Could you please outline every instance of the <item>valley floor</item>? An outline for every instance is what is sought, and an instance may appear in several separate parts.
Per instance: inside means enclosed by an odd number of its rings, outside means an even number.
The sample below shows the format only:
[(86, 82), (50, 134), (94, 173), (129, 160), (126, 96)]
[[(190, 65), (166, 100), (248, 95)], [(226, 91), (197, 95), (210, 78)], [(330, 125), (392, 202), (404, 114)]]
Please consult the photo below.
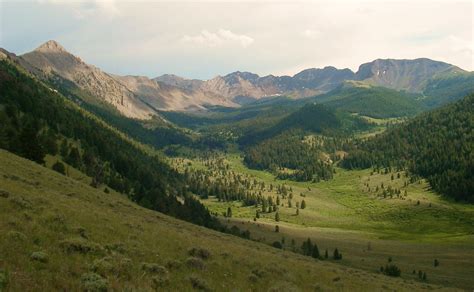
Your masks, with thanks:
[[(330, 256), (335, 248), (342, 252), (344, 259), (336, 262), (342, 265), (361, 269), (378, 274), (381, 266), (385, 266), (390, 258), (401, 270), (403, 279), (418, 280), (418, 272), (421, 271), (427, 274), (427, 283), (431, 283), (468, 289), (474, 287), (472, 276), (474, 272), (474, 207), (445, 200), (430, 190), (428, 184), (423, 180), (410, 183), (403, 172), (376, 173), (371, 170), (349, 171), (338, 168), (333, 180), (317, 183), (286, 181), (277, 180), (271, 173), (246, 168), (238, 154), (225, 156), (231, 170), (248, 176), (269, 185), (283, 184), (292, 190), (294, 195), (291, 208), (283, 199), (283, 204), (278, 208), (279, 222), (275, 222), (275, 212), (258, 214), (260, 218), (255, 218), (258, 208), (254, 206), (245, 206), (240, 202), (219, 202), (214, 196), (203, 201), (211, 211), (219, 215), (225, 213), (229, 206), (232, 210), (232, 218), (221, 217), (222, 221), (230, 227), (236, 225), (242, 230), (249, 230), (252, 239), (270, 244), (276, 241), (284, 242), (282, 247), (288, 250), (299, 249), (307, 237), (317, 244), (322, 255), (327, 248)], [(383, 183), (386, 188), (401, 189), (401, 196), (383, 197), (382, 193), (374, 190)], [(295, 204), (305, 199), (306, 209), (299, 209), (297, 215)], [(192, 160), (192, 165), (197, 168), (204, 167), (202, 161)], [(275, 193), (264, 190), (265, 195), (275, 196)], [(439, 266), (434, 266), (435, 259), (439, 262)], [(277, 224), (280, 232), (274, 232)]]

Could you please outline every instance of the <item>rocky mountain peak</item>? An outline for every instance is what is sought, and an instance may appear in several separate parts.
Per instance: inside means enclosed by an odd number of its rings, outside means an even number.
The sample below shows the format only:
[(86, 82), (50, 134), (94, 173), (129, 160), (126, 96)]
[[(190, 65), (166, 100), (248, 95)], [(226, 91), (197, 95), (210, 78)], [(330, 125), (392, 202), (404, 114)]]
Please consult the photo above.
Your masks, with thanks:
[(49, 40), (37, 48), (36, 47), (35, 51), (46, 52), (67, 52), (64, 47), (57, 42), (53, 40)]

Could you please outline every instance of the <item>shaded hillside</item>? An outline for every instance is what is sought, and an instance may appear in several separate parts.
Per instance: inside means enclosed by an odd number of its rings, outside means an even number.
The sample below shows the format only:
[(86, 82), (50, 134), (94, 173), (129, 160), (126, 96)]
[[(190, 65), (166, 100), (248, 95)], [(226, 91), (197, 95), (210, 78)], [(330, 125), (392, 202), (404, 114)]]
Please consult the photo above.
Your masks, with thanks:
[(314, 97), (312, 99), (325, 104), (326, 106), (349, 112), (371, 117), (378, 118), (400, 117), (401, 116), (413, 115), (422, 111), (423, 107), (419, 101), (415, 100), (416, 96), (414, 95), (401, 92), (381, 87), (363, 87), (357, 85), (346, 84), (326, 94)]
[(471, 94), (460, 101), (448, 105), (435, 111), (424, 114), (398, 127), (392, 129), (385, 133), (363, 142), (343, 160), (343, 166), (350, 168), (386, 167), (390, 166), (399, 168), (407, 167), (412, 174), (427, 178), (434, 190), (447, 196), (460, 200), (474, 202), (474, 95)]
[(474, 91), (474, 73), (471, 72), (467, 73), (454, 73), (446, 76), (434, 78), (428, 81), (423, 93), (427, 97), (422, 102), (430, 108), (438, 107), (444, 104), (458, 100)]
[(94, 179), (93, 185), (97, 186), (105, 184), (129, 197), (142, 205), (180, 218), (211, 227), (217, 225), (203, 206), (192, 197), (186, 195), (186, 184), (182, 176), (173, 170), (157, 155), (77, 106), (43, 84), (20, 70), (7, 60), (1, 60), (0, 65), (0, 147), (39, 163), (43, 163), (45, 154), (59, 155), (72, 166), (79, 169)]
[(259, 128), (257, 123), (249, 123), (254, 125), (253, 130), (245, 133), (240, 137), (239, 142), (242, 145), (251, 145), (256, 144), (265, 139), (268, 139), (289, 130), (301, 130), (306, 133), (311, 133), (322, 134), (328, 136), (336, 136), (347, 135), (351, 133), (369, 128), (370, 126), (366, 121), (360, 118), (329, 107), (323, 104), (308, 103), (303, 106), (296, 107), (301, 103), (294, 103), (294, 107), (286, 106), (290, 113), (276, 120), (273, 120), (271, 124), (264, 127), (266, 128)]

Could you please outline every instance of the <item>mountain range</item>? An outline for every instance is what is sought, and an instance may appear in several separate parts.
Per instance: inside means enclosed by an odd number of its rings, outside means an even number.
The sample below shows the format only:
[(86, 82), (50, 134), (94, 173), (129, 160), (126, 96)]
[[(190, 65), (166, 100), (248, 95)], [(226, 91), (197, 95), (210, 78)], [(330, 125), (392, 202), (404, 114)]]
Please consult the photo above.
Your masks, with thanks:
[[(325, 94), (339, 88), (347, 83), (356, 84), (360, 87), (382, 87), (417, 94), (421, 97), (427, 88), (432, 92), (437, 90), (437, 80), (462, 77), (462, 82), (468, 83), (472, 82), (473, 74), (453, 65), (424, 58), (409, 60), (379, 59), (361, 65), (356, 73), (348, 69), (339, 69), (329, 66), (321, 69), (313, 68), (304, 70), (292, 76), (279, 76), (269, 75), (261, 77), (253, 73), (239, 71), (207, 80), (187, 79), (174, 75), (167, 74), (152, 79), (144, 76), (120, 76), (107, 73), (92, 65), (87, 64), (80, 58), (70, 53), (55, 41), (50, 40), (31, 52), (18, 56), (2, 49), (3, 55), (13, 59), (31, 73), (44, 80), (62, 84), (71, 91), (82, 96), (84, 101), (109, 107), (130, 118), (145, 120), (159, 115), (159, 111), (201, 111), (210, 106), (237, 107), (264, 98), (279, 96), (286, 96), (297, 99)], [(434, 100), (434, 104), (440, 103)]]

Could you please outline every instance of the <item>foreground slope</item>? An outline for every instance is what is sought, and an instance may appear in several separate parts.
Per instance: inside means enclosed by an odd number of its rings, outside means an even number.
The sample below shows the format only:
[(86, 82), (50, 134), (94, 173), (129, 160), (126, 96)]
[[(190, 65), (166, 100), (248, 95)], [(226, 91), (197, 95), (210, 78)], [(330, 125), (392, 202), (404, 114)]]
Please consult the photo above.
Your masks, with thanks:
[(3, 235), (0, 239), (0, 287), (11, 291), (62, 290), (77, 291), (81, 289), (99, 290), (114, 289), (151, 290), (155, 288), (165, 290), (189, 290), (193, 288), (207, 290), (252, 289), (259, 290), (273, 288), (277, 291), (322, 289), (367, 290), (395, 289), (400, 290), (416, 290), (439, 287), (395, 279), (348, 268), (282, 251), (254, 242), (223, 234), (177, 220), (157, 212), (142, 208), (117, 193), (105, 193), (0, 149), (0, 231)]

